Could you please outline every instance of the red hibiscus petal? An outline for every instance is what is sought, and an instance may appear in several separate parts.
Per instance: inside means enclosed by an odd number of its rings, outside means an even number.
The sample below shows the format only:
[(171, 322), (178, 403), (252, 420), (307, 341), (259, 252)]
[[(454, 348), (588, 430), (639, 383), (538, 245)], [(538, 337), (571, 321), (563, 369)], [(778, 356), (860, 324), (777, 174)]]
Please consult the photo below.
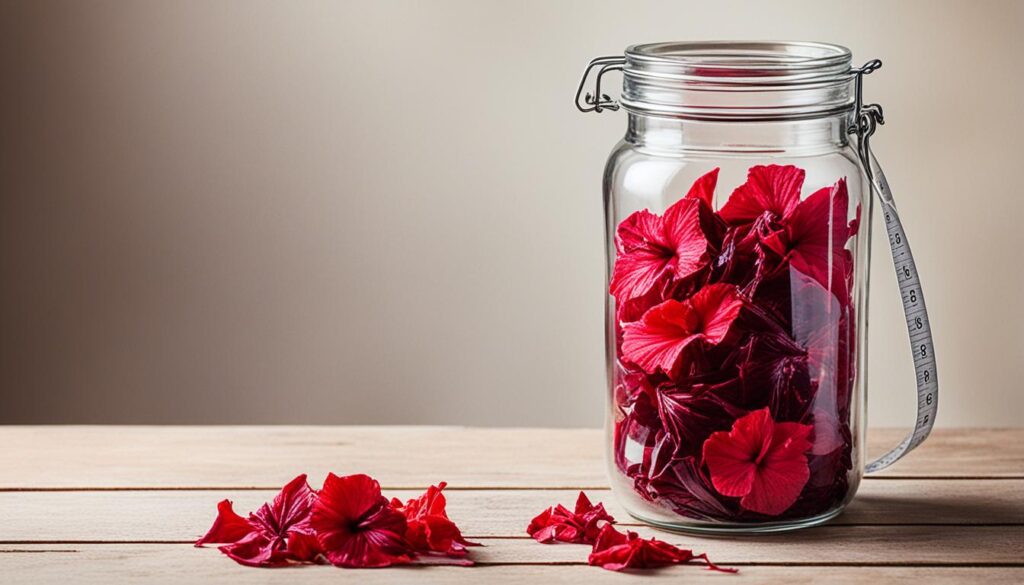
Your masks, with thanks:
[(645, 295), (660, 281), (666, 276), (666, 270), (673, 258), (673, 250), (663, 241), (662, 222), (660, 217), (646, 210), (642, 210), (632, 214), (620, 223), (617, 230), (617, 244), (618, 252), (610, 285), (610, 291), (620, 302)]
[(330, 473), (313, 506), (310, 523), (315, 532), (324, 555), (334, 565), (348, 567), (381, 567), (409, 562), (413, 556), (404, 539), (407, 528), (406, 518), (401, 512), (391, 508), (387, 499), (382, 496), (378, 482), (365, 475), (355, 475), (340, 477)]
[(404, 506), (397, 500), (393, 500), (391, 506), (405, 515), (408, 525), (406, 539), (412, 548), (418, 552), (442, 554), (455, 557), (466, 556), (466, 546), (481, 546), (465, 539), (456, 525), (448, 517), (446, 511), (446, 499), (442, 492), (447, 483), (442, 482), (436, 486), (432, 486), (420, 497), (409, 500)]
[(292, 541), (297, 534), (299, 541), (312, 534), (308, 523), (314, 493), (307, 484), (305, 475), (300, 475), (283, 487), (272, 502), (264, 504), (246, 520), (234, 513), (228, 500), (222, 501), (218, 506), (218, 517), (209, 533), (200, 540), (197, 545), (207, 542), (227, 542), (231, 543), (218, 549), (237, 562), (251, 566), (278, 566), (297, 561), (310, 560), (306, 556), (307, 552), (302, 550), (300, 541), (295, 543), (294, 550), (302, 552), (302, 558), (293, 555)]
[(691, 304), (698, 314), (702, 322), (701, 331), (705, 340), (712, 344), (717, 344), (724, 339), (731, 326), (738, 316), (743, 304), (735, 286), (724, 284), (713, 284), (705, 287), (690, 299)]
[(713, 199), (720, 168), (716, 168), (702, 176), (695, 181), (686, 195), (685, 199), (696, 199), (701, 201), (709, 207), (713, 207)]
[(669, 299), (647, 311), (639, 322), (625, 324), (621, 352), (623, 357), (649, 373), (654, 373), (660, 370), (667, 373), (673, 372), (684, 349), (690, 344), (700, 338), (699, 328), (700, 324), (698, 315), (689, 304)]
[(560, 504), (546, 509), (533, 519), (527, 528), (527, 533), (539, 542), (547, 544), (554, 542), (593, 543), (597, 537), (602, 526), (615, 521), (606, 511), (602, 504), (593, 505), (581, 490), (576, 503), (575, 511), (571, 511)]
[[(786, 228), (785, 243), (780, 242), (780, 238), (774, 236), (766, 243), (776, 251), (783, 254), (788, 253), (793, 269), (812, 277), (828, 289), (833, 291), (837, 288), (831, 283), (839, 281), (845, 270), (842, 252), (849, 235), (847, 221), (848, 196), (845, 179), (841, 180), (831, 187), (820, 189), (799, 204), (794, 211)], [(838, 295), (842, 300), (846, 295)], [(833, 275), (840, 278), (829, 278)]]
[(772, 420), (769, 410), (765, 408), (750, 413), (735, 422), (731, 431), (714, 433), (705, 443), (704, 456), (715, 487), (722, 495), (742, 497), (739, 504), (748, 510), (769, 515), (776, 515), (785, 511), (797, 500), (809, 477), (809, 469), (806, 454), (812, 446), (808, 437), (813, 427), (797, 423), (777, 423)]
[(250, 515), (249, 521), (256, 527), (277, 538), (285, 538), (291, 530), (308, 531), (309, 519), (313, 501), (316, 495), (307, 483), (307, 476), (303, 474), (298, 476), (284, 486), (271, 503), (264, 504), (256, 511)]
[(750, 413), (734, 422), (732, 430), (713, 433), (704, 444), (703, 451), (704, 460), (710, 470), (713, 485), (723, 495), (736, 497), (748, 494), (755, 482), (757, 471), (757, 459), (766, 446), (770, 444), (772, 420), (767, 408)]
[(287, 541), (287, 552), (292, 559), (302, 562), (314, 562), (319, 558), (322, 553), (317, 537), (313, 533), (297, 532), (290, 532)]
[(668, 208), (663, 217), (664, 240), (674, 253), (669, 265), (677, 279), (687, 278), (706, 267), (710, 260), (708, 249), (709, 243), (701, 225), (700, 202), (692, 199), (682, 199)]
[(218, 503), (218, 515), (208, 532), (195, 543), (196, 547), (209, 543), (234, 543), (249, 535), (254, 529), (250, 522), (233, 511), (231, 500), (225, 499)]
[(230, 558), (243, 565), (257, 567), (283, 566), (289, 564), (290, 559), (283, 539), (273, 538), (262, 532), (253, 532), (244, 538), (234, 543), (219, 547), (220, 551)]
[(657, 372), (674, 373), (684, 349), (695, 341), (702, 340), (712, 345), (718, 344), (723, 340), (740, 313), (743, 303), (735, 286), (724, 284), (714, 284), (703, 288), (687, 301), (668, 300), (652, 308), (637, 322), (625, 324), (621, 352), (623, 357), (649, 373)]
[(811, 444), (806, 438), (812, 427), (796, 423), (776, 423), (773, 435), (772, 447), (764, 457), (763, 463), (755, 477), (755, 481), (749, 493), (741, 499), (741, 505), (746, 509), (768, 515), (779, 515), (794, 504), (809, 478), (809, 469), (805, 453), (811, 448)]
[(643, 539), (635, 532), (620, 533), (610, 525), (606, 525), (601, 531), (588, 558), (588, 564), (614, 571), (655, 568), (697, 560), (711, 569), (726, 572), (736, 572), (736, 569), (723, 569), (711, 563), (705, 555), (695, 555), (691, 550), (683, 549), (653, 538)]
[(794, 210), (800, 199), (800, 191), (806, 174), (803, 170), (791, 165), (784, 165), (752, 166), (748, 172), (747, 182), (736, 189), (720, 211), (720, 215), (728, 224), (735, 225), (753, 222), (766, 211), (771, 212), (777, 218), (786, 218)]

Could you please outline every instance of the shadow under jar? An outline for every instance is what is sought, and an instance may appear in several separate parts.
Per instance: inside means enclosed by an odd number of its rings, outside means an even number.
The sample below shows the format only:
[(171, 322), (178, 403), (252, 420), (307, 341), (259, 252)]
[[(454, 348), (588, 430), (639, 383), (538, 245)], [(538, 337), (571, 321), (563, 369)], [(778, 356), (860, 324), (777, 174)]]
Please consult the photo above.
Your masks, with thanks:
[[(671, 529), (713, 532), (779, 531), (819, 524), (839, 514), (851, 500), (863, 473), (865, 342), (871, 207), (870, 186), (851, 135), (858, 87), (849, 49), (825, 43), (651, 43), (630, 47), (621, 62), (624, 79), (620, 103), (628, 115), (628, 132), (610, 155), (604, 175), (609, 281), (607, 339), (610, 397), (607, 440), (612, 488), (629, 513), (645, 522)], [(590, 102), (599, 109), (616, 107), (606, 96)]]

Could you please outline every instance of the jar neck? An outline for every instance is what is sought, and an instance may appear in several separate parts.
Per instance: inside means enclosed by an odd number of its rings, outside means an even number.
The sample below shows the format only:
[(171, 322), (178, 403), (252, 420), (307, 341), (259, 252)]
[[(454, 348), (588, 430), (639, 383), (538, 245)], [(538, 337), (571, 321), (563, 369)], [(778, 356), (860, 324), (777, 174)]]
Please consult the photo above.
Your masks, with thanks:
[(853, 116), (848, 112), (813, 119), (768, 121), (718, 121), (692, 120), (651, 116), (630, 112), (628, 116), (628, 125), (625, 141), (639, 148), (660, 151), (702, 151), (718, 153), (783, 153), (795, 155), (803, 155), (840, 150), (848, 144), (848, 129)]

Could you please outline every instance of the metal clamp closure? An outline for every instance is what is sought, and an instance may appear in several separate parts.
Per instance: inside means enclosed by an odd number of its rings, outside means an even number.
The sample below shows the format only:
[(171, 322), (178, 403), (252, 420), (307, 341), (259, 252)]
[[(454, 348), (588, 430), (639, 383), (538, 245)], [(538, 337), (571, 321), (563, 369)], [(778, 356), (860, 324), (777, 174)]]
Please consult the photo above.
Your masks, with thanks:
[[(580, 112), (586, 113), (591, 111), (599, 113), (606, 109), (615, 111), (619, 109), (619, 103), (601, 91), (601, 81), (604, 74), (611, 71), (622, 71), (626, 59), (621, 56), (606, 56), (593, 59), (587, 67), (580, 82), (575, 98), (575, 105)], [(583, 95), (585, 85), (592, 70), (596, 67), (600, 67), (596, 75), (594, 90)]]

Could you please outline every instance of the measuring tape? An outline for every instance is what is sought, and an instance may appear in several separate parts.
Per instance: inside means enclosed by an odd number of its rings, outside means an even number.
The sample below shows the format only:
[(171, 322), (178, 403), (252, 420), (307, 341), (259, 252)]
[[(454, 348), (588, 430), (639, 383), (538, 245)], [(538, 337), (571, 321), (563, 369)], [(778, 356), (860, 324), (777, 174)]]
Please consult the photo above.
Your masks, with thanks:
[(884, 123), (880, 106), (876, 104), (864, 105), (862, 99), (862, 77), (881, 67), (881, 62), (875, 59), (856, 71), (856, 110), (857, 127), (853, 129), (858, 138), (858, 151), (872, 190), (879, 196), (898, 283), (912, 351), (917, 387), (917, 417), (913, 431), (895, 448), (866, 466), (865, 472), (870, 473), (882, 470), (896, 462), (924, 441), (934, 425), (938, 401), (938, 384), (934, 346), (928, 315), (916, 265), (888, 183), (881, 168), (870, 149), (869, 140), (878, 125)]

